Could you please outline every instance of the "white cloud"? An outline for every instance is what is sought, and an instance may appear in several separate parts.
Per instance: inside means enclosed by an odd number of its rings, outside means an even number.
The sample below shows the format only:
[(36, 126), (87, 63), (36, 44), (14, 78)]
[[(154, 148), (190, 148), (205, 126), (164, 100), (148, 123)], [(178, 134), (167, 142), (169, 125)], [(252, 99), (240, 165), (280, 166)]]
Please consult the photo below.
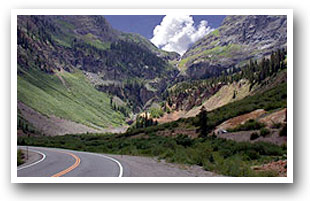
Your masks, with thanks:
[(168, 51), (173, 51), (177, 52), (181, 55), (185, 53), (188, 48), (195, 42), (213, 30), (209, 25), (208, 27), (208, 22), (204, 20), (200, 21), (199, 25), (195, 28), (193, 17), (188, 15), (180, 16), (170, 15), (166, 15), (163, 19), (161, 23), (154, 28), (153, 33), (153, 37), (151, 40), (151, 42), (161, 49)]

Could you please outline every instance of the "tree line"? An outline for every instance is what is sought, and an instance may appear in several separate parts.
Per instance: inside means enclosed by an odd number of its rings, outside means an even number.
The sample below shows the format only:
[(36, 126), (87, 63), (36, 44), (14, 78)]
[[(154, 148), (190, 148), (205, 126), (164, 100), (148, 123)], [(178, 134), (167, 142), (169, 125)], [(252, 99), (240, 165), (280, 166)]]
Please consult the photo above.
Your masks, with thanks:
[[(232, 83), (240, 81), (241, 79), (245, 79), (249, 80), (250, 84), (250, 90), (256, 83), (261, 84), (265, 79), (274, 75), (281, 70), (285, 69), (287, 67), (286, 60), (287, 50), (285, 48), (272, 51), (270, 56), (259, 59), (254, 60), (254, 59), (249, 60), (246, 64), (241, 67), (232, 67), (223, 71), (219, 76), (217, 76), (202, 80), (196, 80), (186, 81), (176, 84), (171, 90), (167, 90), (163, 93), (163, 97), (169, 106), (172, 106), (176, 100), (189, 100), (190, 97), (200, 97), (201, 94), (207, 95), (213, 92), (218, 89), (223, 85)], [(234, 95), (235, 98), (235, 92)]]

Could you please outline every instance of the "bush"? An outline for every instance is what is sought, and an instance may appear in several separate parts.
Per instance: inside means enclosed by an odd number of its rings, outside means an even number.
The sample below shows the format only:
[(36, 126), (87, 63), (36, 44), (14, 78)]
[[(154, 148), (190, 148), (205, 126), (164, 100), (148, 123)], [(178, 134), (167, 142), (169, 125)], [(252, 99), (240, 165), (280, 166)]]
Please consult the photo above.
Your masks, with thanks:
[(228, 129), (229, 132), (248, 131), (249, 130), (257, 130), (262, 128), (266, 126), (262, 123), (258, 122), (253, 119), (251, 119), (249, 120), (243, 124), (239, 125), (232, 129)]
[(255, 132), (251, 134), (250, 139), (250, 140), (254, 140), (258, 138), (259, 138), (259, 136), (257, 132)]
[(274, 123), (273, 121), (272, 128), (277, 129), (281, 128), (282, 124), (280, 123)]
[(287, 136), (287, 124), (285, 124), (283, 128), (281, 130), (279, 134), (279, 136)]
[(179, 145), (183, 145), (181, 146), (186, 147), (193, 145), (191, 144), (193, 143), (191, 138), (190, 138), (186, 135), (178, 135), (175, 140), (177, 141), (175, 142)]
[[(211, 130), (226, 120), (237, 116), (251, 112), (257, 109), (261, 109), (270, 110), (277, 108), (282, 108), (286, 107), (286, 98), (284, 98), (287, 92), (287, 83), (282, 83), (275, 87), (262, 93), (258, 93), (252, 96), (248, 96), (243, 99), (230, 103), (222, 107), (213, 110), (208, 113), (208, 128)], [(195, 125), (197, 126), (198, 121), (198, 117), (191, 117), (178, 121), (182, 121), (188, 124)]]
[[(213, 171), (219, 174), (231, 176), (257, 176), (250, 168), (254, 163), (267, 162), (271, 161), (276, 157), (282, 157), (286, 152), (286, 146), (281, 147), (276, 145), (264, 142), (257, 142), (253, 143), (247, 142), (235, 142), (235, 141), (212, 137), (192, 139), (184, 135), (179, 135), (176, 137), (169, 137), (159, 136), (151, 133), (138, 138), (133, 138), (129, 137), (125, 134), (93, 134), (71, 135), (49, 137), (45, 136), (33, 137), (35, 136), (25, 137), (18, 136), (18, 144), (22, 143), (27, 145), (38, 146), (44, 146), (57, 147), (85, 151), (92, 152), (118, 154), (127, 155), (150, 156), (157, 157), (160, 159), (164, 159), (169, 162), (202, 166), (206, 170)], [(251, 135), (256, 135), (255, 139), (259, 136), (257, 132)]]
[(17, 164), (18, 166), (24, 163), (23, 159), (24, 155), (22, 151), (19, 149), (17, 153)]
[(164, 111), (160, 108), (151, 108), (150, 111), (151, 118), (159, 118), (163, 116), (164, 115)]
[(269, 130), (266, 128), (261, 128), (260, 131), (260, 136), (266, 137), (269, 133), (270, 135), (270, 130)]

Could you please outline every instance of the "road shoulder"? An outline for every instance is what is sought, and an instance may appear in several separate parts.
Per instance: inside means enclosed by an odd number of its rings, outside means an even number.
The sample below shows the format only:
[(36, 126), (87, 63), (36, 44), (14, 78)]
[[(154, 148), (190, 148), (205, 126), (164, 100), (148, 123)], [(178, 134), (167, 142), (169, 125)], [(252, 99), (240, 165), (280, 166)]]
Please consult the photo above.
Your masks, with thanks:
[(17, 148), (23, 151), (21, 152), (24, 154), (24, 158), (23, 159), (24, 163), (23, 164), (18, 166), (18, 170), (19, 169), (34, 163), (42, 159), (43, 157), (42, 155), (38, 153), (33, 151), (30, 148), (28, 151), (28, 158), (27, 155), (27, 151), (26, 146), (24, 149), (24, 147), (22, 148)]

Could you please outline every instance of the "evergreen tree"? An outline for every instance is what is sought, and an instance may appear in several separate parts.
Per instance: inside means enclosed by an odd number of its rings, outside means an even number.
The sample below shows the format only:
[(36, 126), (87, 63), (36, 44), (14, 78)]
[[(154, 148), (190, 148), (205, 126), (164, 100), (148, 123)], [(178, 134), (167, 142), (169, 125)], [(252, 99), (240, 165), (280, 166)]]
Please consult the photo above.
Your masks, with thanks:
[(207, 137), (208, 128), (207, 127), (207, 111), (203, 105), (202, 107), (199, 114), (199, 128), (200, 136), (203, 137)]
[(236, 91), (234, 90), (233, 98), (231, 99), (235, 99), (236, 97)]

